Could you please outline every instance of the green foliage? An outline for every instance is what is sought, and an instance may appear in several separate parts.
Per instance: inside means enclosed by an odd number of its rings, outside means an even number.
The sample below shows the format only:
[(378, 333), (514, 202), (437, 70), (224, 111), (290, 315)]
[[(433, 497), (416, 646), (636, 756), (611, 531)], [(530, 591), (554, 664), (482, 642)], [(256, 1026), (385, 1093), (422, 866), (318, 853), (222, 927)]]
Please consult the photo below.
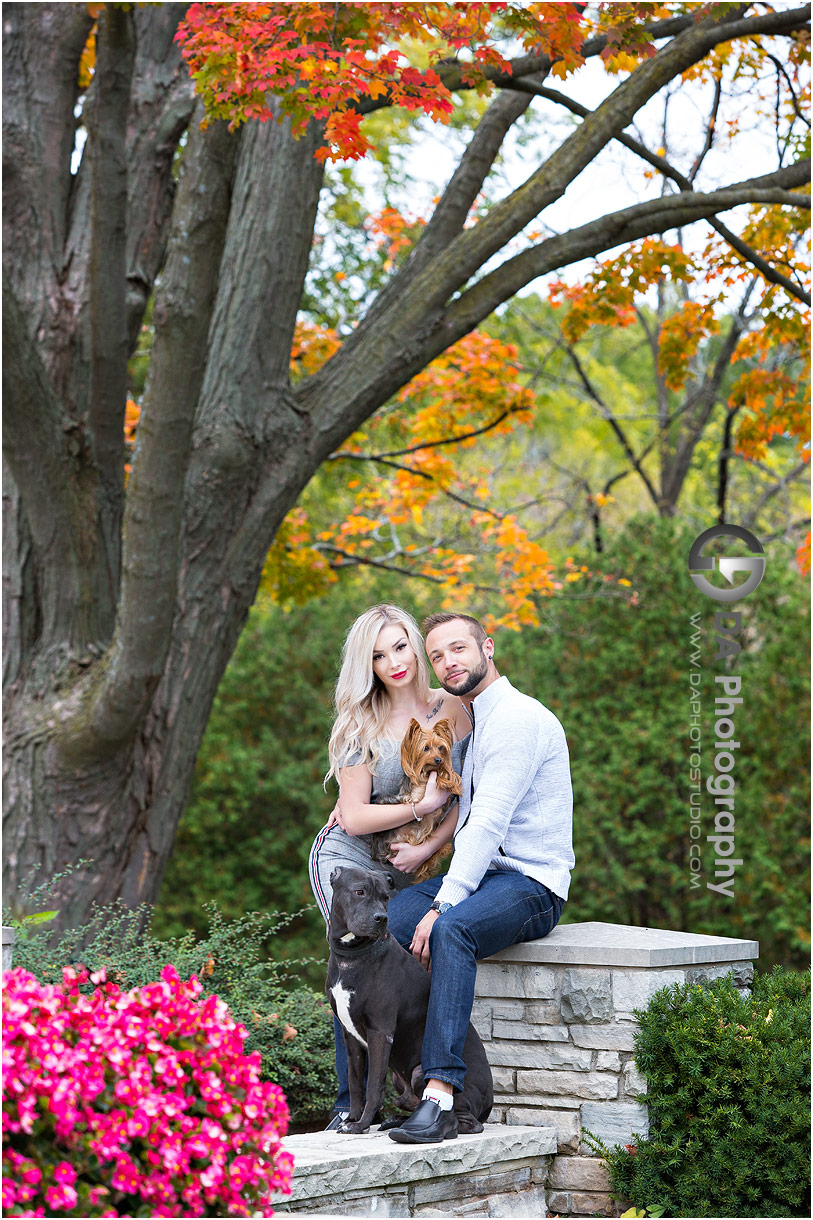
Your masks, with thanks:
[[(713, 876), (711, 847), (703, 837), (704, 884), (691, 889), (689, 863), (689, 614), (701, 613), (704, 705), (703, 736), (708, 748), (712, 741), (713, 675), (724, 671), (715, 660), (714, 603), (697, 591), (687, 575), (687, 555), (697, 531), (647, 517), (630, 526), (604, 555), (590, 582), (577, 582), (543, 605), (543, 628), (497, 634), (498, 667), (517, 687), (541, 700), (560, 717), (569, 740), (573, 780), (575, 869), (565, 919), (594, 920), (746, 937), (760, 941), (760, 963), (808, 964), (808, 810), (807, 685), (808, 594), (781, 545), (769, 544), (766, 576), (757, 590), (741, 602), (743, 651), (737, 660), (745, 701), (738, 719), (736, 840), (743, 863), (735, 880), (733, 901), (704, 887)], [(191, 927), (203, 934), (201, 904), (214, 900), (230, 919), (252, 909), (297, 909), (311, 901), (306, 862), (313, 838), (334, 803), (336, 788), (322, 789), (332, 696), (344, 632), (357, 614), (378, 600), (391, 599), (420, 615), (434, 609), (433, 589), (360, 573), (320, 598), (289, 612), (268, 604), (256, 605), (219, 690), (199, 757), (195, 778), (153, 924), (160, 936), (176, 936)], [(323, 955), (304, 977), (318, 990), (323, 984), (327, 952), (323, 921), (315, 908), (278, 934), (275, 957)], [(712, 833), (713, 803), (704, 795), (703, 834)]]
[(684, 984), (658, 991), (642, 1015), (636, 1037), (636, 1064), (647, 1077), (650, 1137), (611, 1151), (592, 1139), (608, 1164), (615, 1194), (640, 1207), (658, 1205), (670, 1216), (809, 1216), (810, 1110), (810, 972), (796, 974), (776, 967), (772, 974), (756, 977), (752, 995), (741, 994), (728, 977), (706, 986)]
[[(540, 484), (540, 465), (551, 474), (542, 482), (547, 494), (533, 510), (545, 531), (545, 544), (553, 554), (588, 535), (590, 511), (585, 496), (609, 493), (611, 501), (600, 513), (605, 539), (640, 512), (653, 512), (654, 504), (608, 419), (615, 418), (656, 492), (660, 491), (686, 439), (686, 420), (699, 384), (692, 380), (680, 392), (669, 389), (657, 378), (650, 341), (663, 319), (645, 307), (634, 325), (594, 327), (574, 346), (580, 363), (602, 406), (589, 395), (569, 359), (561, 333), (563, 311), (533, 293), (508, 303), (485, 327), (490, 333), (517, 346), (520, 365), (526, 370), (537, 400), (535, 437), (519, 430), (512, 439), (515, 449), (508, 470), (517, 481), (517, 501), (527, 498), (527, 487)], [(726, 508), (728, 521), (745, 523), (761, 537), (783, 535), (802, 540), (809, 498), (806, 480), (798, 477), (798, 454), (792, 436), (775, 435), (762, 462), (730, 460)], [(714, 408), (694, 447), (691, 464), (677, 498), (677, 517), (701, 529), (711, 523), (717, 507), (719, 461), (724, 444), (728, 397), (744, 366), (726, 367)], [(703, 342), (694, 363), (698, 380), (714, 368), (732, 326), (731, 316), (721, 318), (721, 330)], [(482, 444), (480, 462), (492, 445)], [(672, 298), (667, 309), (676, 309), (680, 300)]]
[[(495, 643), (498, 666), (519, 688), (541, 700), (561, 718), (569, 742), (574, 790), (574, 846), (576, 862), (566, 915), (567, 921), (594, 920), (758, 939), (761, 964), (807, 965), (809, 958), (808, 702), (809, 596), (792, 567), (792, 556), (778, 545), (769, 546), (765, 578), (757, 590), (734, 607), (742, 614), (741, 651), (730, 672), (741, 675), (743, 703), (735, 719), (739, 748), (736, 769), (736, 855), (744, 860), (735, 877), (732, 899), (705, 888), (714, 878), (714, 851), (704, 836), (714, 833), (714, 804), (704, 787), (701, 814), (702, 881), (693, 889), (689, 864), (690, 836), (690, 614), (699, 613), (701, 626), (703, 779), (713, 771), (715, 676), (727, 672), (715, 655), (714, 614), (719, 605), (699, 592), (688, 577), (687, 556), (697, 532), (668, 520), (641, 518), (631, 524), (594, 566), (594, 578), (546, 606), (544, 629), (501, 635)], [(617, 584), (618, 577), (631, 580), (631, 590)]]
[[(126, 990), (157, 980), (165, 964), (173, 964), (182, 980), (196, 973), (207, 993), (217, 994), (250, 1033), (245, 1045), (246, 1052), (261, 1051), (262, 1078), (278, 1084), (286, 1094), (294, 1127), (321, 1119), (331, 1106), (336, 1088), (331, 1010), (323, 996), (300, 982), (303, 971), (314, 964), (312, 959), (282, 963), (275, 958), (282, 933), (304, 913), (253, 912), (228, 921), (213, 903), (206, 908), (207, 932), (198, 937), (191, 930), (179, 937), (159, 940), (151, 931), (147, 906), (133, 911), (118, 903), (97, 909), (91, 927), (68, 930), (54, 943), (44, 931), (32, 931), (14, 947), (14, 963), (46, 983), (61, 983), (63, 966), (82, 963), (92, 972), (105, 968), (108, 978)], [(56, 877), (35, 890), (34, 899), (60, 879)]]

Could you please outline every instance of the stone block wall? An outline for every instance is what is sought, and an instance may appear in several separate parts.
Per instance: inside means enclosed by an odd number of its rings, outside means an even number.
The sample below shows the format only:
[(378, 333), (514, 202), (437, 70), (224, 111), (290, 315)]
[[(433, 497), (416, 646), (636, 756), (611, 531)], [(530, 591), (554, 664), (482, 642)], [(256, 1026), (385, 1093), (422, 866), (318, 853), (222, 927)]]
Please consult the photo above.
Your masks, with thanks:
[(547, 1182), (547, 1209), (562, 1216), (614, 1215), (607, 1173), (581, 1137), (585, 1128), (609, 1145), (629, 1143), (634, 1134), (648, 1134), (647, 1106), (639, 1097), (646, 1091), (646, 1081), (637, 1070), (633, 1053), (636, 1018), (633, 1010), (644, 1008), (655, 991), (672, 983), (698, 982), (732, 972), (738, 985), (749, 987), (758, 950), (756, 942), (597, 923), (561, 925), (546, 939), (510, 948), (479, 965), (473, 1021), (483, 1040), (495, 1078), (495, 1104), (491, 1122), (556, 1128), (558, 1147)]
[(452, 1141), (422, 1146), (398, 1145), (375, 1129), (368, 1134), (351, 1136), (324, 1132), (285, 1138), (285, 1147), (295, 1155), (294, 1177), (290, 1196), (274, 1197), (275, 1213), (299, 1213), (304, 1215), (391, 1217), (542, 1217), (546, 1215), (546, 1181), (557, 1142), (553, 1130), (489, 1124), (482, 1134), (462, 1136)]

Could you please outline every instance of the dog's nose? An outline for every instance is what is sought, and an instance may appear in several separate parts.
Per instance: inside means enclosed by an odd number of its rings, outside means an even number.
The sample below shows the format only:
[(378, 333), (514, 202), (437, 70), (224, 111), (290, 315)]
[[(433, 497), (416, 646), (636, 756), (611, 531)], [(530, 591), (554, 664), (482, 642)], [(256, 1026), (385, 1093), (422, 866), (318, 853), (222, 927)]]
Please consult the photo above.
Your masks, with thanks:
[(387, 914), (384, 912), (377, 912), (373, 914), (373, 919), (376, 924), (379, 925), (387, 921)]
[(440, 765), (442, 761), (442, 759), (440, 756), (436, 756), (433, 761), (435, 765)]

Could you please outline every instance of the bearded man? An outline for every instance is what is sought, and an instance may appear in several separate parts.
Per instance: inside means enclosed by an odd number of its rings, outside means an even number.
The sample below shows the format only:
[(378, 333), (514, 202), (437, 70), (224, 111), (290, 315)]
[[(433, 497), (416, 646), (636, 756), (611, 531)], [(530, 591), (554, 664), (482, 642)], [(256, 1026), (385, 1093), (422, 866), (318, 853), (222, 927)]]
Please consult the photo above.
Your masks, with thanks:
[(466, 753), (453, 855), (447, 874), (401, 890), (389, 903), (390, 930), (432, 974), (422, 1059), (425, 1087), (422, 1101), (412, 1115), (388, 1135), (400, 1143), (433, 1143), (457, 1136), (457, 1122), (452, 1108), (454, 1091), (462, 1089), (465, 1067), (462, 1054), (474, 999), (476, 962), (514, 944), (547, 936), (560, 920), (575, 862), (572, 846), (572, 793), (567, 742), (562, 726), (554, 714), (535, 699), (516, 690), (494, 665), (494, 643), (477, 619), (464, 614), (439, 613), (424, 622), (426, 652), (443, 689), (460, 697), (471, 718), (473, 729)]

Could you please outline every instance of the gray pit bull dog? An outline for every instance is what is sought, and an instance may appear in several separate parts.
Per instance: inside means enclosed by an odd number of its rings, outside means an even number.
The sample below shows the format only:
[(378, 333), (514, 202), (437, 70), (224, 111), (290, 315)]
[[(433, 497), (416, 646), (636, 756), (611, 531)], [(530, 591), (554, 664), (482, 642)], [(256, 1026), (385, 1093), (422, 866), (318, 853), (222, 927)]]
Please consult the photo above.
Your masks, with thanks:
[[(430, 988), (429, 975), (418, 962), (388, 931), (388, 902), (394, 888), (387, 874), (342, 866), (332, 872), (330, 880), (333, 891), (329, 933), (330, 953), (326, 989), (334, 1013), (342, 1024), (347, 1052), (351, 1110), (341, 1132), (354, 1134), (368, 1132), (374, 1116), (382, 1105), (388, 1067), (399, 1090), (398, 1106), (410, 1112), (418, 1105), (423, 1087), (421, 1052)], [(467, 1066), (464, 1091), (455, 1094), (454, 1109), (460, 1134), (481, 1132), (493, 1105), (493, 1077), (479, 1036), (471, 1023), (462, 1055)], [(364, 1095), (364, 1058), (368, 1061), (366, 1099)]]

